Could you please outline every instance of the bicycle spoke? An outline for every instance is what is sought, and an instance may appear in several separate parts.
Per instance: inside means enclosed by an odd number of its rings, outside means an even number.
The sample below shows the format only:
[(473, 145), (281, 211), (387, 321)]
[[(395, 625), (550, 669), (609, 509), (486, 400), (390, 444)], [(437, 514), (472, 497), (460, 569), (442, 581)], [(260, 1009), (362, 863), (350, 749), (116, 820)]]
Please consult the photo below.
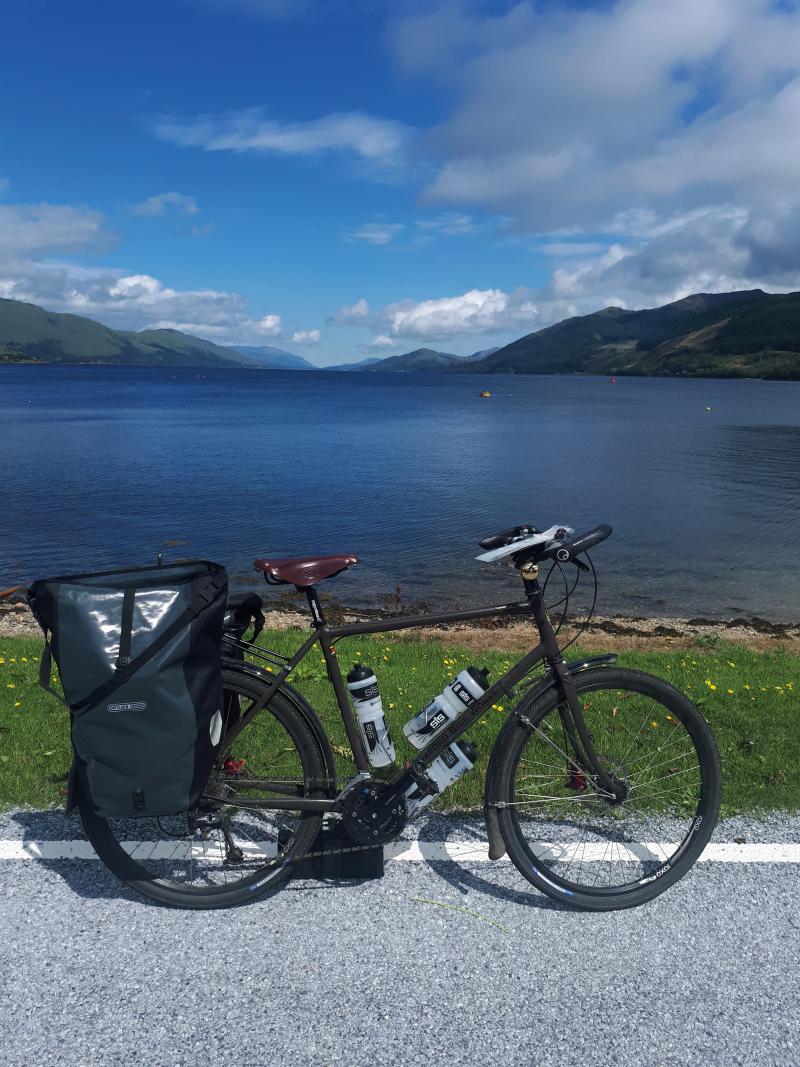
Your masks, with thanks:
[(646, 695), (608, 690), (595, 690), (583, 705), (583, 713), (596, 753), (607, 772), (627, 787), (621, 802), (599, 788), (587, 766), (577, 767), (569, 745), (553, 741), (553, 732), (563, 728), (556, 706), (540, 722), (533, 724), (517, 760), (514, 793), (505, 804), (516, 814), (517, 824), (539, 869), (574, 886), (587, 886), (597, 892), (619, 886), (636, 885), (675, 855), (688, 831), (699, 801), (700, 773), (696, 748), (686, 729), (677, 717), (666, 718), (665, 707)]

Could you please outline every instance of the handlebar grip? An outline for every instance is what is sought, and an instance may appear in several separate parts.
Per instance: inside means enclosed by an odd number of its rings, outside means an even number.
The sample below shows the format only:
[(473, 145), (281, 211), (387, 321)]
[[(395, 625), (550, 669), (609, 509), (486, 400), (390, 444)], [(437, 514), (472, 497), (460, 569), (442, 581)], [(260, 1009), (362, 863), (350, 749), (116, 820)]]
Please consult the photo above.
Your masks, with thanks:
[(563, 542), (554, 546), (546, 554), (559, 562), (567, 562), (573, 560), (575, 556), (582, 554), (609, 537), (613, 530), (608, 524), (601, 524), (594, 529), (574, 539), (570, 542)]

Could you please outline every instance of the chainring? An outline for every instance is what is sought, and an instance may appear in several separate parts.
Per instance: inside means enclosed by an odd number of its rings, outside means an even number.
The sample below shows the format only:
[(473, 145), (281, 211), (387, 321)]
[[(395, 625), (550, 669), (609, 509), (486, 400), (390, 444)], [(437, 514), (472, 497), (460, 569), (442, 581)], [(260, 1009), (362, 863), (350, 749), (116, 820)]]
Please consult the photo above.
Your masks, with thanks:
[(371, 845), (382, 845), (394, 839), (406, 825), (407, 813), (403, 795), (389, 788), (385, 783), (373, 782), (355, 788), (342, 800), (342, 811), (343, 825), (347, 835), (360, 844)]

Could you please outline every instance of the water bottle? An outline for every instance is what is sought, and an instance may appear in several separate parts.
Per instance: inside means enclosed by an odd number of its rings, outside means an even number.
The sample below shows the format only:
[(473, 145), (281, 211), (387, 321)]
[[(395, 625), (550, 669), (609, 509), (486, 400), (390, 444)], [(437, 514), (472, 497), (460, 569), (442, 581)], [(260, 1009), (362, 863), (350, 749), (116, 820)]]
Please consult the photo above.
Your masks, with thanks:
[(426, 794), (420, 791), (419, 786), (414, 782), (405, 793), (406, 806), (409, 819), (426, 807), (440, 794), (473, 767), (477, 756), (476, 748), (470, 741), (461, 740), (446, 748), (440, 755), (426, 770), (426, 774), (438, 787), (438, 794)]
[(488, 679), (489, 671), (485, 668), (480, 671), (473, 667), (468, 667), (460, 672), (456, 678), (448, 684), (441, 693), (403, 727), (403, 731), (409, 742), (417, 749), (423, 749), (443, 729), (486, 692), (489, 687)]
[(376, 768), (388, 766), (394, 762), (396, 757), (395, 749), (391, 740), (383, 711), (381, 698), (376, 677), (370, 669), (356, 663), (347, 676), (347, 686), (357, 717), (358, 724), (370, 764)]

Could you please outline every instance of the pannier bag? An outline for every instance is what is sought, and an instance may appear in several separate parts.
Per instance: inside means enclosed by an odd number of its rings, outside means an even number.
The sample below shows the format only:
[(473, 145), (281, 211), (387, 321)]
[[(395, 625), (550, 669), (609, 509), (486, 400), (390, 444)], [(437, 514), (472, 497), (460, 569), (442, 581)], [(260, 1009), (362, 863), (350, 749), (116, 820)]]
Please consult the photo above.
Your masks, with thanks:
[(50, 650), (58, 666), (67, 706), (71, 709), (72, 742), (81, 789), (86, 789), (96, 812), (103, 817), (160, 816), (186, 811), (196, 804), (214, 763), (222, 731), (222, 685), (220, 651), (227, 592), (227, 575), (224, 567), (205, 561), (129, 569), (38, 580), (27, 590), (31, 607), (46, 637), (39, 682), (50, 693)]

